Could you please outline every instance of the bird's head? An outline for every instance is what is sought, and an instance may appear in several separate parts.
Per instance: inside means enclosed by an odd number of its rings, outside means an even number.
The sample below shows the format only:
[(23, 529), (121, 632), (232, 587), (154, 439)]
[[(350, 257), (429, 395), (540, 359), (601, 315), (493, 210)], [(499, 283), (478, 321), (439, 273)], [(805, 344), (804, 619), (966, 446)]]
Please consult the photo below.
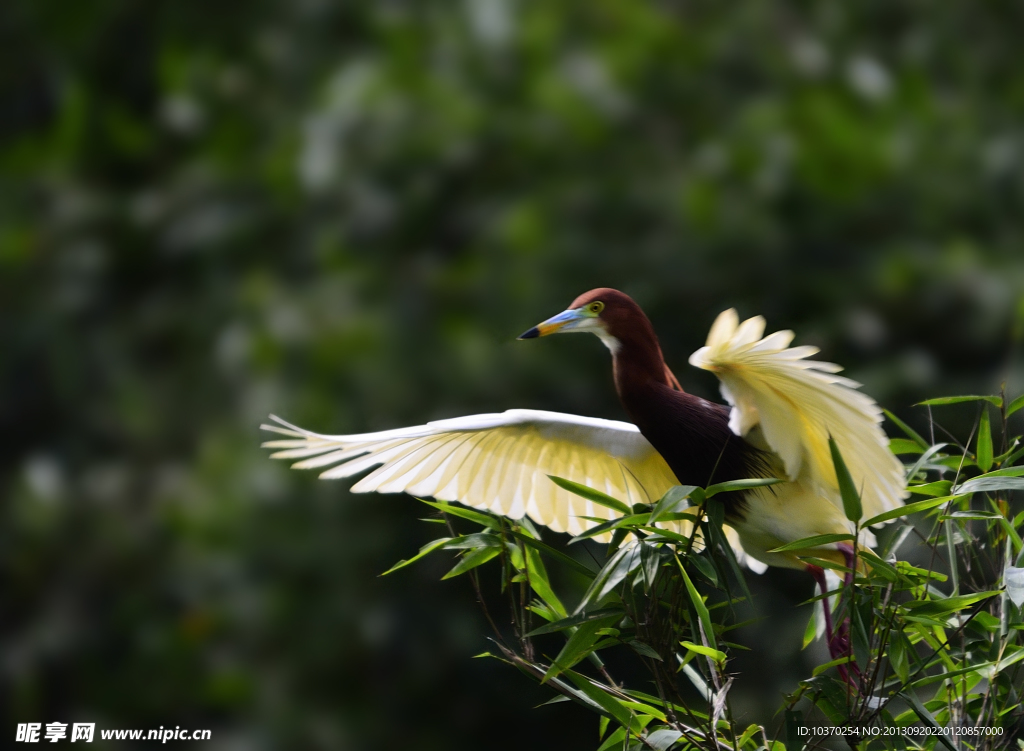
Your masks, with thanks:
[(599, 288), (587, 292), (576, 298), (565, 311), (546, 320), (520, 335), (518, 339), (529, 339), (557, 333), (580, 332), (589, 332), (597, 335), (614, 354), (620, 349), (621, 343), (639, 333), (648, 334), (653, 338), (653, 330), (646, 316), (641, 309), (628, 295), (610, 288)]

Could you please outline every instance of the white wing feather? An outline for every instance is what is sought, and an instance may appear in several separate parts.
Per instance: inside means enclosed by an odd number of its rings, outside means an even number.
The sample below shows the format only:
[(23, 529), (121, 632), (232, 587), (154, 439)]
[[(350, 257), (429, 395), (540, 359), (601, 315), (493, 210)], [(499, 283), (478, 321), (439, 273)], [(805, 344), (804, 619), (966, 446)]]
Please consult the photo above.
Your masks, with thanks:
[(870, 517), (898, 507), (906, 495), (903, 467), (888, 449), (888, 441), (881, 427), (882, 411), (871, 398), (855, 390), (861, 384), (834, 374), (841, 369), (835, 364), (806, 360), (819, 350), (807, 346), (787, 348), (793, 337), (792, 331), (780, 331), (762, 339), (766, 321), (760, 316), (739, 323), (736, 311), (732, 308), (719, 315), (711, 329), (706, 345), (691, 356), (689, 363), (714, 372), (720, 380), (723, 395), (732, 406), (730, 429), (744, 437), (758, 424), (769, 447), (778, 455), (790, 480), (814, 488), (818, 497), (825, 497), (841, 511), (842, 504), (828, 442), (830, 434), (835, 440), (861, 493), (864, 517)]
[(612, 518), (612, 510), (561, 489), (547, 475), (556, 475), (599, 490), (628, 504), (652, 503), (678, 482), (666, 462), (631, 423), (534, 410), (510, 410), (503, 413), (477, 415), (437, 421), (420, 426), (357, 435), (323, 435), (304, 430), (271, 416), (278, 425), (265, 425), (261, 428), (290, 437), (262, 444), (278, 450), (271, 458), (300, 460), (292, 466), (301, 469), (326, 468), (319, 476), (324, 479), (345, 478), (378, 467), (352, 487), (352, 492), (402, 492), (460, 503), (516, 519), (525, 516), (556, 531), (578, 534), (596, 524), (580, 517)]

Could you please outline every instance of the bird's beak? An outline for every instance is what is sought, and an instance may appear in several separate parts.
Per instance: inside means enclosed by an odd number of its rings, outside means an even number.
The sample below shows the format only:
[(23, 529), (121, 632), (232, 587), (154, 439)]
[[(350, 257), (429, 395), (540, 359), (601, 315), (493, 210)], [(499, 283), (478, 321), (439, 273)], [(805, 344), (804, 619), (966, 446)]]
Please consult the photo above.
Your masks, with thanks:
[(579, 309), (570, 309), (548, 319), (520, 335), (517, 339), (530, 339), (571, 330), (590, 319)]

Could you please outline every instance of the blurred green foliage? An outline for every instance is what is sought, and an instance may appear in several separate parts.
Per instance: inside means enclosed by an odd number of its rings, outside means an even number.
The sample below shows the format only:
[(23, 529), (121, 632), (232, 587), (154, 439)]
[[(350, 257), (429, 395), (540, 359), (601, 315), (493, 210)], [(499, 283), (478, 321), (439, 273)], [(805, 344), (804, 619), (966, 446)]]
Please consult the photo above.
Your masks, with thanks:
[[(84, 0), (73, 4), (9, 0), (0, 9), (0, 426), (3, 430), (0, 588), (3, 592), (3, 709), (7, 722), (92, 720), (112, 726), (212, 726), (215, 747), (318, 748), (590, 748), (557, 709), (528, 710), (548, 695), (469, 656), (483, 650), (483, 630), (470, 593), (427, 568), (379, 580), (374, 576), (426, 540), (409, 499), (348, 497), (344, 488), (274, 467), (258, 449), (257, 423), (271, 410), (315, 430), (356, 432), (517, 405), (620, 418), (603, 349), (584, 337), (525, 345), (512, 338), (594, 285), (622, 287), (647, 309), (686, 388), (712, 397), (715, 383), (684, 365), (718, 311), (733, 305), (819, 345), (887, 406), (923, 426), (910, 404), (933, 395), (1021, 389), (1024, 269), (1020, 220), (1024, 187), (1024, 73), (1016, 53), (1023, 10), (1015, 3), (797, 2), (431, 2)], [(740, 634), (754, 652), (737, 660), (736, 708), (759, 720), (793, 684), (810, 584), (794, 573), (772, 572), (754, 581), (770, 619)]]

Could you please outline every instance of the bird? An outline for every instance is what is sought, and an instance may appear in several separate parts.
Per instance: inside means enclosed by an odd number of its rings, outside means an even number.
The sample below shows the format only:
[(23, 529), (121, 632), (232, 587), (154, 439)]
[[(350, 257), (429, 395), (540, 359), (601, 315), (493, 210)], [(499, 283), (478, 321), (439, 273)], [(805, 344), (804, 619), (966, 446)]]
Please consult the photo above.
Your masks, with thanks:
[[(563, 333), (594, 333), (611, 353), (614, 386), (629, 422), (526, 409), (437, 420), (424, 425), (353, 435), (326, 435), (307, 431), (275, 417), (262, 428), (288, 437), (264, 443), (278, 459), (296, 459), (295, 469), (323, 469), (321, 479), (348, 478), (375, 468), (352, 487), (351, 492), (406, 493), (459, 503), (514, 519), (526, 517), (555, 531), (576, 535), (613, 516), (614, 510), (574, 494), (549, 478), (555, 475), (598, 490), (629, 504), (654, 503), (674, 485), (701, 486), (748, 478), (779, 478), (781, 483), (722, 494), (726, 522), (739, 558), (758, 573), (768, 566), (807, 570), (825, 593), (828, 589), (823, 569), (804, 560), (808, 555), (854, 569), (854, 545), (838, 541), (801, 550), (775, 551), (793, 542), (820, 535), (855, 533), (857, 525), (846, 517), (830, 445), (833, 439), (859, 492), (865, 518), (898, 509), (906, 495), (904, 467), (889, 449), (880, 407), (834, 364), (807, 359), (819, 352), (812, 346), (791, 347), (793, 331), (779, 331), (764, 337), (765, 319), (759, 315), (740, 322), (736, 309), (725, 310), (713, 323), (705, 345), (691, 355), (689, 363), (717, 375), (726, 405), (686, 392), (666, 362), (653, 326), (639, 305), (623, 291), (599, 287), (577, 297), (566, 310), (525, 331), (518, 339), (527, 340)], [(828, 607), (824, 607), (829, 650), (834, 657), (849, 653), (849, 631), (833, 626)], [(859, 529), (859, 545), (876, 545), (870, 529)], [(594, 539), (609, 541), (608, 533)]]

